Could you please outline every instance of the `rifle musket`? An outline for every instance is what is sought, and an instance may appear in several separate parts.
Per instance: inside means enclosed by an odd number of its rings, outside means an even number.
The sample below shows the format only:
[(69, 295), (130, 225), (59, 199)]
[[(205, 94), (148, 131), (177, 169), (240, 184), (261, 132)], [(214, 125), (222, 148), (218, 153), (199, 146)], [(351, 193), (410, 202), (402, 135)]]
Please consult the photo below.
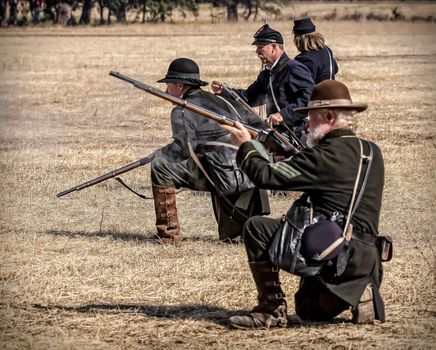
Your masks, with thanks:
[[(294, 144), (275, 129), (269, 129), (268, 133), (274, 134), (276, 138), (280, 140), (286, 148), (290, 149), (294, 149), (299, 152), (300, 150), (304, 148), (303, 144), (289, 127), (283, 122), (281, 124), (286, 128)], [(255, 116), (261, 121), (263, 122), (262, 118), (243, 98), (230, 87), (226, 83), (222, 82), (222, 88), (231, 96), (247, 111)]]
[(93, 179), (73, 187), (67, 190), (61, 192), (56, 195), (58, 198), (75, 191), (78, 191), (115, 177), (129, 171), (141, 166), (145, 165), (149, 163), (154, 159), (156, 150), (150, 154), (143, 158), (112, 171)]
[[(151, 94), (164, 99), (198, 114), (213, 120), (221, 124), (225, 124), (234, 126), (236, 125), (236, 121), (225, 116), (218, 114), (200, 106), (190, 103), (183, 99), (171, 95), (163, 91), (140, 82), (118, 73), (111, 71), (110, 75), (130, 83), (135, 87), (147, 92)], [(289, 141), (284, 140), (277, 137), (272, 137), (272, 141), (268, 142), (276, 143), (275, 148), (281, 148), (282, 150), (296, 148), (289, 143)], [(260, 134), (265, 134), (264, 130), (256, 128), (244, 123), (241, 123), (249, 132), (252, 137), (255, 138)], [(262, 120), (260, 116), (257, 117)], [(244, 108), (248, 108), (245, 105)], [(285, 147), (281, 147), (284, 145), (285, 143)], [(280, 142), (277, 141), (278, 138)]]

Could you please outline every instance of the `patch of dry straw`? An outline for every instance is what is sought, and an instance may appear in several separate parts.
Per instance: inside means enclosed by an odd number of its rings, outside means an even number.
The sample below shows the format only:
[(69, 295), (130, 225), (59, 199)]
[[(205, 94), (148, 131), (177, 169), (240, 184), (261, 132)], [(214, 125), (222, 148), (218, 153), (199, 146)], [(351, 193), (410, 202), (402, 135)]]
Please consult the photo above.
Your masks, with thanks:
[[(65, 36), (42, 36), (39, 28), (36, 37), (0, 35), (0, 119), (1, 123), (0, 184), (1, 279), (0, 336), (2, 348), (86, 349), (103, 348), (203, 349), (207, 346), (214, 349), (367, 348), (435, 348), (435, 255), (434, 251), (435, 103), (436, 69), (433, 24), (362, 24), (319, 22), (319, 26), (336, 54), (340, 65), (338, 79), (349, 85), (355, 101), (368, 102), (370, 109), (361, 119), (360, 134), (377, 142), (383, 150), (386, 164), (386, 181), (380, 231), (395, 238), (395, 254), (392, 262), (385, 264), (385, 277), (382, 289), (386, 304), (387, 323), (368, 326), (356, 326), (350, 323), (348, 311), (331, 324), (304, 324), (273, 331), (231, 331), (226, 326), (226, 318), (253, 305), (256, 297), (243, 246), (219, 244), (209, 198), (194, 196), (188, 190), (177, 195), (185, 242), (179, 247), (160, 246), (153, 241), (154, 227), (153, 203), (134, 197), (113, 180), (57, 200), (55, 193), (138, 159), (170, 140), (169, 105), (109, 76), (109, 70), (116, 70), (151, 84), (165, 74), (169, 61), (178, 56), (192, 57), (199, 62), (203, 80), (221, 79), (235, 86), (244, 87), (256, 77), (260, 66), (249, 43), (257, 24), (245, 23), (212, 27), (204, 25), (110, 27), (107, 33), (136, 31), (136, 36), (99, 36), (105, 28), (64, 30)], [(137, 190), (150, 192), (149, 168), (142, 167), (122, 177)], [(282, 273), (291, 314), (293, 294), (298, 282), (295, 277)], [(278, 217), (290, 206), (290, 198), (272, 198), (272, 216)], [(285, 32), (290, 43), (288, 22), (277, 22), (272, 25)], [(288, 54), (295, 55), (295, 50), (289, 45)], [(169, 34), (156, 39), (155, 33)]]

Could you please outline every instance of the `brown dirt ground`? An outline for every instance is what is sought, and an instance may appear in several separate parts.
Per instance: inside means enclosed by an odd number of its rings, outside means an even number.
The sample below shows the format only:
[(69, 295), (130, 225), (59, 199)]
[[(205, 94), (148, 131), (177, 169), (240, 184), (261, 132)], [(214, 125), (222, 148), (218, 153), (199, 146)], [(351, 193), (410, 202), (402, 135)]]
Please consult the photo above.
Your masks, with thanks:
[[(113, 180), (59, 199), (54, 196), (60, 191), (138, 159), (170, 140), (169, 112), (171, 105), (110, 77), (107, 72), (115, 70), (156, 86), (154, 82), (165, 74), (169, 61), (178, 56), (192, 57), (200, 63), (203, 80), (221, 79), (234, 86), (244, 87), (256, 77), (260, 66), (249, 42), (258, 23), (227, 25), (189, 24), (145, 26), (116, 26), (108, 28), (44, 28), (8, 29), (0, 32), (0, 171), (2, 175), (0, 186), (0, 347), (6, 349), (120, 349), (124, 348), (233, 349), (290, 349), (298, 347), (312, 349), (365, 349), (369, 348), (436, 349), (435, 258), (435, 94), (436, 70), (435, 23), (324, 22), (319, 21), (318, 26), (335, 52), (340, 65), (338, 79), (349, 85), (354, 100), (368, 103), (371, 107), (361, 118), (360, 135), (377, 142), (385, 153), (386, 179), (380, 231), (393, 237), (395, 242), (395, 258), (385, 265), (385, 277), (382, 289), (387, 311), (387, 323), (357, 327), (349, 322), (350, 313), (346, 312), (332, 323), (296, 324), (284, 329), (267, 331), (231, 331), (226, 326), (226, 319), (240, 310), (247, 310), (255, 303), (255, 296), (243, 246), (219, 244), (209, 198), (195, 196), (188, 190), (179, 194), (178, 201), (185, 242), (179, 247), (161, 246), (153, 242), (154, 226), (153, 203), (133, 196)], [(150, 193), (149, 167), (143, 167), (122, 176), (135, 190)], [(289, 206), (292, 198), (272, 198), (272, 216), (279, 217)], [(292, 297), (298, 282), (296, 277), (281, 273), (292, 313)], [(270, 24), (285, 33), (289, 42), (289, 22), (280, 21)], [(288, 54), (295, 55), (295, 50), (288, 44)]]

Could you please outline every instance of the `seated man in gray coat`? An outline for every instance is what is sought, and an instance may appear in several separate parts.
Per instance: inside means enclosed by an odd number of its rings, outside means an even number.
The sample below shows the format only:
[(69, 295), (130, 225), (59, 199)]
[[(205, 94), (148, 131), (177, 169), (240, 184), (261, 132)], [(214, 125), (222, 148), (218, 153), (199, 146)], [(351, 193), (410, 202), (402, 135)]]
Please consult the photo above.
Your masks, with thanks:
[[(181, 187), (199, 191), (207, 191), (212, 193), (212, 202), (218, 226), (220, 240), (229, 241), (241, 236), (243, 224), (252, 215), (269, 214), (269, 205), (266, 191), (257, 189), (244, 173), (236, 166), (236, 156), (237, 148), (230, 141), (230, 134), (221, 128), (218, 123), (181, 106), (177, 106), (171, 111), (172, 142), (158, 150), (151, 164), (151, 175), (153, 195), (155, 204), (157, 235), (162, 243), (177, 243), (181, 241), (181, 233), (176, 202), (176, 189)], [(201, 89), (208, 83), (200, 79), (199, 67), (193, 60), (186, 58), (179, 58), (170, 63), (166, 76), (157, 82), (166, 84), (167, 93), (213, 112), (232, 119), (239, 117), (241, 121), (254, 125), (267, 126), (260, 120), (254, 119), (224, 99)]]

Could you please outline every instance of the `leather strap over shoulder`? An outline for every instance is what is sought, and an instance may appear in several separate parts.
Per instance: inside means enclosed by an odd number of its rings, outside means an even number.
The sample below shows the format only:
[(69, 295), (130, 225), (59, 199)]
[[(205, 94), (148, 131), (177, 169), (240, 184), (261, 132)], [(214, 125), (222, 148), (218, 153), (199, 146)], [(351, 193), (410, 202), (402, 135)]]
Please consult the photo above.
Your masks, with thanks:
[(332, 56), (330, 50), (326, 45), (326, 49), (329, 57), (329, 79), (332, 80), (333, 78), (333, 73)]
[[(220, 196), (232, 209), (233, 210), (231, 216), (235, 212), (237, 213), (247, 220), (248, 219), (247, 215), (246, 215), (236, 208), (236, 206), (232, 204), (211, 178), (201, 163), (193, 148), (189, 138), (188, 136), (187, 141), (188, 149), (192, 159), (215, 190), (218, 196)], [(182, 110), (182, 115), (184, 119), (184, 113)]]
[[(272, 74), (270, 74), (269, 79), (269, 85), (270, 89), (274, 104), (277, 110), (277, 112), (280, 112), (280, 108), (278, 104), (277, 100), (275, 96), (272, 83), (273, 79), (272, 78)], [(287, 61), (280, 67), (279, 68), (277, 72), (278, 73), (282, 71), (292, 59), (290, 59)]]
[[(360, 148), (360, 156), (358, 172), (357, 174), (352, 196), (350, 203), (346, 222), (344, 228), (344, 235), (346, 231), (350, 222), (351, 218), (354, 214), (363, 195), (366, 185), (370, 169), (371, 169), (373, 154), (373, 148), (370, 142), (366, 141), (369, 147), (370, 152), (369, 156), (364, 155), (363, 150), (362, 140), (354, 135), (350, 137), (356, 137), (358, 140)], [(357, 199), (355, 199), (356, 197), (357, 190), (361, 175), (363, 163), (364, 159), (368, 161), (364, 177)], [(342, 137), (347, 137), (346, 135)]]
[[(343, 236), (339, 238), (324, 250), (315, 260), (321, 260), (325, 258), (332, 251), (337, 247), (345, 240), (349, 241), (352, 237), (357, 238), (358, 233), (354, 234), (352, 231), (352, 225), (350, 224), (351, 218), (355, 212), (360, 201), (363, 195), (371, 165), (372, 164), (373, 150), (371, 143), (368, 142), (370, 152), (369, 156), (364, 155), (362, 141), (359, 137), (358, 140), (360, 147), (360, 156), (359, 165), (351, 200), (349, 206), (348, 214), (345, 225), (343, 229)], [(368, 162), (362, 185), (361, 186), (357, 199), (355, 199), (362, 171), (363, 160), (368, 160)], [(363, 236), (359, 234), (358, 239)]]

